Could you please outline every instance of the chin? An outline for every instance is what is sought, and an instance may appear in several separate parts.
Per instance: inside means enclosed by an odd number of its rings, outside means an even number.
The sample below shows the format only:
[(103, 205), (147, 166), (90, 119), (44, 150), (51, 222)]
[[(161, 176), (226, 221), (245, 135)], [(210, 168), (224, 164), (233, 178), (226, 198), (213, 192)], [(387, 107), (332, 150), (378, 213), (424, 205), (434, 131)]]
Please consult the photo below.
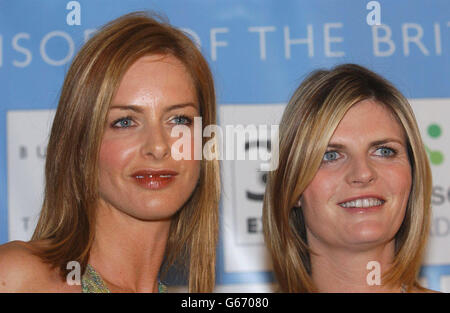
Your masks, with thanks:
[(351, 234), (350, 241), (355, 244), (360, 244), (367, 245), (380, 244), (386, 241), (387, 235), (385, 227), (383, 227), (378, 223), (364, 223), (364, 225), (359, 225), (355, 227), (347, 234)]
[(126, 211), (128, 215), (132, 216), (132, 217), (142, 221), (155, 221), (170, 220), (177, 212), (181, 208), (181, 204), (177, 203), (172, 203), (168, 201), (162, 199), (154, 198), (151, 200), (146, 202), (144, 199), (138, 202), (134, 201), (134, 205), (127, 206), (129, 207), (122, 210)]
[(135, 219), (143, 221), (167, 221), (172, 219), (175, 214), (176, 214), (177, 210), (161, 210), (160, 208), (156, 209), (152, 209), (144, 208), (142, 210), (136, 211), (131, 214)]

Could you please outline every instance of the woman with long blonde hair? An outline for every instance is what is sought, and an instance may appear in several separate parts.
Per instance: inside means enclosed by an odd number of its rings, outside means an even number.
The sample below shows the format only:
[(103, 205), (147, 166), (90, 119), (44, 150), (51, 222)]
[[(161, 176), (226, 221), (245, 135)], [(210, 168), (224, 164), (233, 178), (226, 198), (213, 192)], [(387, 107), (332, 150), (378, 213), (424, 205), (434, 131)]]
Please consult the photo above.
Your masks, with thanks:
[(279, 167), (269, 174), (264, 201), (263, 216), (265, 240), (271, 254), (276, 278), (282, 292), (415, 292), (426, 291), (418, 283), (418, 275), (427, 240), (431, 213), (430, 206), (432, 179), (427, 156), (412, 109), (404, 96), (388, 81), (366, 68), (352, 64), (344, 64), (329, 70), (314, 71), (300, 85), (288, 103), (280, 123), (279, 138)]
[[(125, 15), (105, 25), (85, 44), (74, 59), (65, 79), (49, 139), (45, 169), (45, 194), (41, 214), (32, 239), (28, 242), (12, 241), (0, 247), (0, 291), (45, 292), (164, 292), (161, 274), (174, 263), (185, 262), (188, 270), (188, 288), (190, 292), (212, 292), (215, 280), (215, 255), (218, 227), (218, 208), (220, 188), (218, 160), (195, 159), (191, 157), (175, 160), (171, 154), (171, 147), (178, 139), (171, 135), (175, 125), (193, 131), (194, 117), (201, 117), (203, 126), (216, 123), (216, 104), (213, 80), (207, 63), (195, 45), (184, 33), (160, 19), (141, 12)], [(68, 284), (73, 278), (74, 265), (79, 264), (82, 277), (80, 284)], [(195, 145), (192, 137), (186, 144)]]

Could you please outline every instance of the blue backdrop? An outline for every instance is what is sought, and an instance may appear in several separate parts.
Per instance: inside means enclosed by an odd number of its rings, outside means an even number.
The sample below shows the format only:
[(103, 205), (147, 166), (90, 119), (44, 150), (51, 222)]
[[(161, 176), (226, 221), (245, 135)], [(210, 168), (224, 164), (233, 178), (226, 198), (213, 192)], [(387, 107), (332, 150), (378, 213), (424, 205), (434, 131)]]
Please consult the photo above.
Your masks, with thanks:
[[(371, 11), (366, 8), (368, 0), (282, 0), (166, 0), (162, 1), (140, 0), (79, 0), (80, 25), (69, 25), (67, 17), (75, 9), (66, 7), (70, 1), (60, 0), (0, 0), (0, 226), (0, 244), (13, 239), (9, 237), (8, 208), (8, 175), (7, 146), (7, 111), (55, 109), (62, 83), (73, 56), (93, 31), (105, 23), (128, 12), (140, 10), (153, 10), (167, 17), (172, 24), (187, 31), (198, 44), (211, 66), (216, 80), (218, 103), (222, 106), (234, 105), (286, 103), (294, 90), (308, 72), (319, 67), (330, 67), (339, 63), (358, 63), (377, 71), (391, 81), (409, 98), (450, 98), (449, 78), (450, 66), (450, 0), (379, 0), (382, 26), (368, 26), (367, 16)], [(228, 272), (224, 270), (222, 242), (219, 248), (218, 283), (223, 284), (272, 281), (269, 271), (240, 272)], [(441, 275), (450, 275), (450, 266), (446, 264), (434, 264), (422, 268), (430, 288), (441, 289)], [(450, 209), (450, 190), (446, 209)], [(448, 179), (444, 188), (450, 184)], [(450, 250), (448, 244), (444, 249)]]

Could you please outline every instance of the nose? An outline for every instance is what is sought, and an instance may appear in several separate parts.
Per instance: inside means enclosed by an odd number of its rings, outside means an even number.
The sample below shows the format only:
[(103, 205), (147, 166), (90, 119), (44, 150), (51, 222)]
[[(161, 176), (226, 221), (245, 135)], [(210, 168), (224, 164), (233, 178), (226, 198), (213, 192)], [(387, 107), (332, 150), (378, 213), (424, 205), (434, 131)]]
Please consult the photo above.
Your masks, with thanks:
[(163, 127), (155, 125), (144, 130), (143, 138), (143, 142), (141, 152), (145, 157), (150, 157), (156, 160), (166, 159), (170, 154), (170, 146), (169, 139), (163, 128)]
[(370, 163), (368, 159), (364, 157), (356, 158), (352, 159), (346, 178), (348, 184), (356, 186), (364, 186), (373, 182), (377, 179), (377, 175), (376, 171)]

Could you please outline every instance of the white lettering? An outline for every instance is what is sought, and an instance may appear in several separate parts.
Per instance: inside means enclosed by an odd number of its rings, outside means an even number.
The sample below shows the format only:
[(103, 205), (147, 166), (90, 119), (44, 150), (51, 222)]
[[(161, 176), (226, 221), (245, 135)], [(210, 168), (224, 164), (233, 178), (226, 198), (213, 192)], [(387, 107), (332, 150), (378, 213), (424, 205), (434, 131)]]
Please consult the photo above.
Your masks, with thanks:
[[(270, 154), (268, 157), (262, 159), (268, 161), (270, 157), (270, 162), (268, 163), (261, 163), (260, 166), (260, 170), (263, 171), (273, 171), (277, 169), (279, 164), (279, 125), (271, 125), (270, 132), (270, 138), (271, 136), (270, 143), (271, 143)], [(262, 132), (262, 136), (266, 136), (268, 132)]]
[(66, 277), (66, 280), (67, 284), (71, 286), (76, 285), (81, 285), (81, 271), (79, 262), (75, 261), (69, 261), (66, 267), (67, 270), (71, 270)]
[[(402, 26), (403, 48), (405, 56), (409, 56), (410, 52), (409, 47), (409, 43), (415, 43), (420, 50), (421, 50), (424, 55), (429, 55), (429, 53), (427, 49), (421, 41), (421, 39), (423, 35), (423, 29), (419, 24), (413, 23), (403, 23)], [(415, 29), (416, 31), (416, 35), (410, 37), (409, 34), (409, 29)]]
[(202, 135), (202, 128), (203, 130), (202, 123), (202, 118), (200, 117), (194, 117), (194, 159), (197, 160), (201, 160), (202, 158), (202, 144), (203, 140)]
[(371, 270), (367, 276), (366, 277), (366, 281), (369, 286), (377, 285), (381, 285), (381, 266), (379, 262), (375, 261), (369, 261), (366, 267), (367, 270)]
[(32, 60), (32, 56), (31, 52), (27, 49), (18, 45), (18, 41), (21, 39), (30, 39), (30, 35), (27, 33), (18, 33), (18, 34), (14, 36), (12, 42), (13, 49), (24, 54), (25, 56), (25, 60), (21, 62), (16, 60), (13, 61), (13, 65), (17, 67), (24, 67), (28, 66), (31, 62)]
[(76, 25), (81, 25), (81, 6), (79, 2), (77, 1), (71, 1), (67, 3), (66, 9), (69, 10), (73, 10), (67, 14), (66, 21), (67, 25), (71, 26)]
[(195, 299), (191, 299), (189, 296), (187, 300), (182, 300), (181, 307), (184, 308), (208, 308), (208, 310), (212, 311), (216, 300), (204, 300), (200, 299), (200, 300)]
[(435, 49), (436, 55), (441, 55), (442, 53), (441, 35), (440, 28), (440, 24), (438, 23), (434, 23), (434, 27), (435, 43)]
[(173, 159), (178, 161), (182, 159), (187, 160), (192, 160), (191, 153), (191, 132), (189, 127), (185, 125), (177, 125), (172, 128), (171, 137), (179, 137), (180, 134), (182, 134), (181, 138), (174, 142), (171, 147), (171, 156)]
[(309, 23), (307, 26), (307, 38), (301, 38), (291, 39), (290, 36), (290, 30), (288, 26), (284, 26), (284, 36), (285, 54), (285, 58), (290, 60), (291, 56), (291, 45), (298, 44), (307, 44), (308, 46), (308, 55), (310, 58), (314, 56), (314, 51), (313, 30), (313, 26)]
[[(395, 51), (395, 45), (393, 41), (391, 40), (392, 32), (389, 26), (385, 25), (380, 25), (378, 26), (372, 26), (372, 33), (373, 51), (375, 56), (385, 57), (387, 56), (391, 56)], [(380, 43), (384, 43), (388, 45), (388, 49), (384, 51), (380, 50)], [(380, 29), (384, 30), (385, 34), (382, 38), (381, 36), (380, 38), (378, 30)]]
[[(222, 160), (222, 154), (223, 152), (219, 143), (223, 143), (223, 133), (221, 128), (216, 125), (213, 124), (206, 126), (203, 132), (203, 137), (207, 137), (212, 138), (206, 142), (203, 149), (203, 154), (206, 160), (212, 160), (216, 159), (218, 160)], [(214, 132), (214, 137), (211, 136)]]
[(275, 31), (276, 28), (272, 26), (268, 26), (264, 27), (249, 27), (248, 30), (250, 32), (259, 32), (260, 59), (262, 60), (266, 60), (266, 32), (271, 32)]
[(336, 52), (331, 51), (330, 43), (333, 42), (337, 43), (338, 42), (342, 42), (344, 41), (342, 37), (331, 37), (330, 34), (330, 28), (342, 28), (344, 24), (340, 23), (326, 23), (324, 26), (324, 38), (325, 56), (330, 57), (341, 57), (345, 55), (346, 54), (342, 51), (334, 51)]
[(224, 41), (217, 41), (216, 36), (217, 33), (228, 33), (230, 29), (226, 28), (212, 28), (210, 31), (211, 51), (211, 57), (213, 61), (217, 61), (217, 47), (224, 47), (228, 46), (228, 42)]
[[(248, 134), (249, 142), (258, 142), (258, 132), (255, 124), (251, 124), (244, 127), (243, 125), (238, 125), (234, 128), (232, 137), (233, 141), (233, 147), (234, 145), (234, 134), (237, 138), (236, 146), (238, 147), (237, 154), (237, 160), (245, 160), (245, 142)], [(249, 160), (257, 160), (258, 155), (257, 153), (258, 151), (252, 148), (249, 152)], [(227, 132), (227, 153), (228, 151), (228, 134)]]
[(367, 3), (366, 8), (368, 10), (374, 9), (366, 16), (366, 21), (369, 26), (380, 25), (381, 25), (381, 6), (379, 2), (377, 1), (371, 1)]
[[(40, 52), (42, 57), (45, 62), (51, 65), (56, 66), (64, 65), (66, 63), (71, 59), (74, 53), (74, 43), (72, 39), (67, 33), (60, 31), (53, 31), (44, 36), (44, 37), (41, 42), (40, 47)], [(54, 60), (49, 57), (46, 52), (46, 45), (49, 40), (54, 37), (60, 37), (64, 38), (67, 42), (69, 46), (69, 50), (67, 54), (63, 59), (59, 60)]]

